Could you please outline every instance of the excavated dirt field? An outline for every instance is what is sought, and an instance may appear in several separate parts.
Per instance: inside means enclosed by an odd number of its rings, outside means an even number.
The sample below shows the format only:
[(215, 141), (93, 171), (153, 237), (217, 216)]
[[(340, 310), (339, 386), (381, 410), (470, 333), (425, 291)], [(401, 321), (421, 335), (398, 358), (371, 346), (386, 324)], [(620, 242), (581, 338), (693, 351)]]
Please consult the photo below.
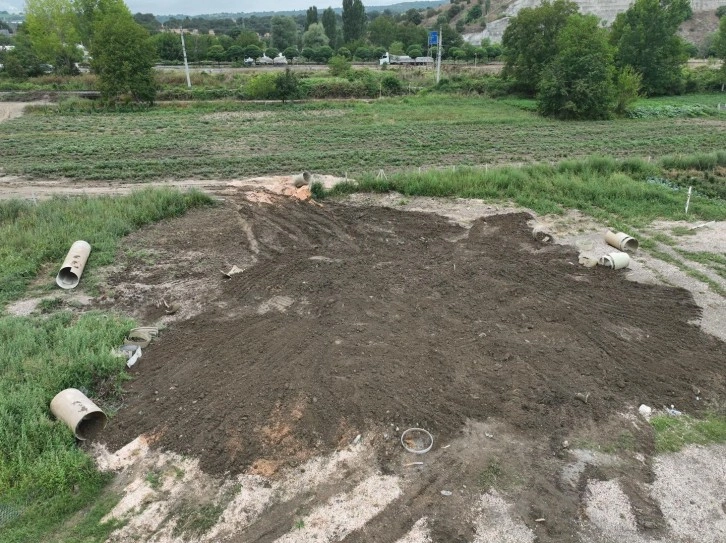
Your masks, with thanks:
[[(142, 434), (153, 436), (154, 446), (195, 459), (204, 473), (228, 476), (259, 475), (270, 478), (346, 446), (362, 433), (384, 475), (401, 472), (399, 434), (410, 425), (427, 428), (436, 442), (426, 462), (437, 467), (379, 514), (366, 530), (350, 533), (344, 541), (397, 541), (432, 507), (441, 487), (472, 488), (493, 470), (500, 487), (509, 485), (517, 517), (538, 534), (538, 541), (575, 541), (587, 482), (619, 476), (636, 515), (632, 523), (653, 536), (662, 535), (666, 520), (643, 486), (652, 481), (653, 434), (648, 425), (624, 415), (643, 403), (657, 407), (668, 403), (694, 415), (724, 398), (726, 345), (696, 326), (700, 311), (686, 290), (626, 281), (622, 272), (578, 266), (575, 248), (535, 242), (527, 213), (509, 213), (476, 219), (469, 230), (432, 214), (329, 203), (321, 205), (270, 195), (262, 200), (240, 193), (229, 196), (217, 208), (194, 211), (182, 218), (149, 227), (127, 238), (124, 265), (111, 271), (101, 305), (136, 315), (145, 324), (162, 321), (169, 325), (146, 350), (127, 387), (123, 405), (102, 437), (110, 450), (117, 450)], [(558, 481), (564, 441), (596, 439), (601, 443), (622, 441), (637, 460), (611, 468), (580, 468), (568, 485)], [(461, 515), (462, 501), (455, 498), (439, 507), (429, 531), (434, 541), (472, 541), (472, 521)], [(290, 504), (273, 510), (234, 541), (272, 541), (286, 532), (294, 519)], [(234, 264), (245, 271), (227, 278), (222, 273)], [(489, 431), (509, 438), (492, 446)], [(472, 431), (473, 420), (493, 426)]]

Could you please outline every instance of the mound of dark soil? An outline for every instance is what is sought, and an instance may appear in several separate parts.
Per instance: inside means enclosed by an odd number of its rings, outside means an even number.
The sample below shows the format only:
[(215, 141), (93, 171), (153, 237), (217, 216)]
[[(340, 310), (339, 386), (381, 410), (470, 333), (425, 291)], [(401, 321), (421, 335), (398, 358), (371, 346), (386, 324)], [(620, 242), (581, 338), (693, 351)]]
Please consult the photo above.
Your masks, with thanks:
[[(238, 244), (258, 262), (224, 283), (220, 294), (200, 316), (172, 325), (146, 351), (127, 390), (125, 406), (110, 424), (104, 439), (118, 447), (144, 432), (157, 433), (159, 446), (200, 457), (203, 470), (239, 472), (251, 466), (294, 462), (340, 445), (372, 425), (423, 426), (440, 442), (460, 430), (467, 418), (500, 417), (529, 435), (554, 440), (582, 424), (602, 421), (629, 406), (675, 404), (682, 410), (695, 413), (709, 398), (724, 394), (726, 347), (690, 323), (700, 312), (687, 291), (628, 282), (619, 271), (578, 267), (575, 249), (541, 244), (533, 239), (524, 213), (479, 219), (469, 231), (434, 215), (381, 208), (357, 208), (329, 203), (323, 207), (285, 199), (273, 205), (236, 199), (237, 223), (220, 246)], [(206, 228), (225, 217), (219, 209), (201, 211), (163, 226), (195, 230), (203, 242)], [(210, 260), (219, 260), (214, 244), (198, 243)], [(695, 401), (694, 387), (700, 390), (701, 401)]]

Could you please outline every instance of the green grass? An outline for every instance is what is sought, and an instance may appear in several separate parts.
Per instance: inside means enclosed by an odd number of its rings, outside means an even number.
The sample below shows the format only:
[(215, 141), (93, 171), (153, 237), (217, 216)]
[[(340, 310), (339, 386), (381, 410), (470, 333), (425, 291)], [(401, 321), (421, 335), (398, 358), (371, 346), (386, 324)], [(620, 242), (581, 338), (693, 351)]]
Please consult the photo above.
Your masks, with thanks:
[(655, 432), (655, 442), (657, 452), (675, 452), (689, 444), (699, 444), (722, 443), (726, 442), (726, 416), (710, 415), (703, 419), (696, 419), (688, 416), (672, 417), (663, 415), (652, 418), (650, 422)]
[(724, 104), (724, 93), (713, 92), (715, 93), (687, 94), (676, 96), (668, 96), (649, 98), (641, 98), (635, 102), (634, 107), (651, 106), (688, 106), (699, 105), (716, 107), (719, 103)]
[[(406, 196), (424, 196), (478, 198), (490, 200), (510, 201), (540, 213), (561, 213), (566, 209), (578, 209), (608, 223), (625, 222), (632, 226), (643, 225), (657, 218), (721, 220), (726, 218), (726, 201), (696, 195), (692, 197), (689, 216), (684, 213), (684, 193), (665, 186), (643, 182), (643, 178), (654, 172), (657, 166), (633, 159), (622, 161), (601, 157), (593, 157), (582, 161), (567, 161), (555, 166), (541, 164), (521, 167), (477, 168), (394, 174), (383, 180), (369, 174), (362, 177), (357, 184), (347, 183), (339, 184), (326, 194), (334, 195), (352, 192), (399, 192)], [(315, 187), (316, 196), (325, 192)]]
[[(111, 355), (134, 323), (129, 319), (90, 312), (78, 316), (68, 312), (58, 312), (60, 299), (51, 299), (42, 304), (43, 315), (28, 317), (0, 316), (0, 500), (0, 543), (17, 543), (35, 541), (83, 542), (102, 541), (119, 523), (99, 524), (100, 519), (111, 509), (117, 499), (103, 491), (110, 476), (98, 472), (89, 456), (77, 446), (71, 430), (51, 416), (49, 402), (57, 392), (70, 387), (82, 390), (107, 412), (112, 414), (118, 406), (120, 387), (126, 375), (124, 359)], [(210, 204), (210, 198), (197, 192), (183, 194), (174, 190), (146, 189), (125, 197), (103, 198), (54, 199), (34, 205), (18, 201), (0, 202), (0, 306), (21, 296), (41, 268), (50, 263), (58, 267), (73, 240), (84, 238), (92, 244), (93, 250), (87, 269), (112, 262), (119, 238), (145, 224), (181, 214), (190, 207)]]
[(157, 490), (161, 487), (162, 481), (162, 474), (155, 470), (148, 473), (145, 478), (146, 482), (148, 483), (150, 488)]
[(681, 154), (677, 155), (662, 157), (661, 164), (665, 169), (686, 170), (692, 169), (701, 171), (714, 169), (719, 166), (726, 167), (726, 150), (719, 150), (709, 153), (701, 152), (688, 155)]
[(689, 260), (700, 263), (712, 269), (716, 273), (723, 278), (726, 279), (726, 254), (722, 254), (707, 252), (693, 252), (680, 249), (675, 249), (679, 254)]
[(693, 236), (697, 235), (697, 231), (692, 229), (691, 227), (680, 226), (676, 226), (671, 229), (672, 235), (677, 236)]
[(111, 355), (112, 349), (122, 343), (124, 335), (133, 325), (130, 320), (88, 312), (79, 318), (64, 312), (45, 317), (22, 318), (9, 316), (0, 318), (0, 412), (0, 503), (16, 507), (22, 514), (15, 520), (0, 528), (0, 542), (41, 541), (40, 534), (53, 531), (67, 516), (97, 499), (109, 477), (97, 472), (91, 459), (75, 445), (75, 439), (69, 428), (52, 417), (49, 411), (49, 402), (58, 391), (71, 387), (85, 391), (100, 407), (108, 409), (116, 397), (124, 377), (124, 359)]
[[(718, 283), (702, 272), (693, 268), (677, 257), (667, 252), (660, 250), (654, 240), (640, 234), (640, 247), (648, 252), (652, 256), (675, 266), (688, 275), (701, 282), (717, 294), (726, 298), (726, 290)], [(712, 266), (717, 273), (721, 274), (721, 270), (717, 267)], [(675, 249), (677, 253), (682, 253), (683, 251)], [(694, 262), (699, 260), (692, 259)]]
[[(0, 203), (0, 307), (21, 295), (43, 266), (53, 262), (59, 267), (72, 243), (79, 239), (85, 239), (93, 247), (86, 269), (108, 264), (114, 260), (118, 239), (145, 224), (181, 214), (190, 207), (210, 204), (209, 197), (198, 192), (181, 193), (175, 190), (164, 189), (138, 191), (128, 196), (117, 198), (78, 198), (68, 199), (56, 198), (33, 205), (27, 202), (13, 201)], [(51, 285), (54, 281), (49, 276), (48, 281)]]
[(293, 172), (306, 169), (314, 172), (356, 176), (383, 168), (388, 172), (432, 167), (543, 162), (551, 163), (603, 153), (619, 158), (705, 153), (725, 148), (726, 135), (703, 119), (650, 119), (591, 122), (561, 122), (548, 119), (505, 102), (481, 97), (428, 95), (359, 102), (313, 102), (288, 105), (229, 102), (171, 104), (131, 111), (100, 111), (34, 108), (31, 114), (0, 124), (0, 146), (3, 150), (3, 173), (39, 178), (91, 180), (145, 180), (176, 178), (235, 178), (243, 176)]
[(487, 491), (491, 488), (497, 486), (503, 475), (503, 471), (498, 460), (491, 460), (485, 469), (480, 472), (478, 482), (483, 491)]
[(222, 505), (208, 504), (195, 506), (187, 504), (181, 507), (177, 514), (180, 519), (174, 527), (173, 532), (175, 536), (185, 535), (186, 536), (200, 536), (207, 532), (215, 525), (223, 511)]

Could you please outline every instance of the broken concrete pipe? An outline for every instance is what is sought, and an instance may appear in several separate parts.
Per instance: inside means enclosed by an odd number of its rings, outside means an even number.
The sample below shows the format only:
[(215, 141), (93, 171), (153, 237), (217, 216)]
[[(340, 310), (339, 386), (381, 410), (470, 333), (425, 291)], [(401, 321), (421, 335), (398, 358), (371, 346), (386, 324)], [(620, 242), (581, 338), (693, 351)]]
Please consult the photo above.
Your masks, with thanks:
[(532, 233), (535, 240), (541, 242), (546, 243), (550, 243), (554, 242), (554, 237), (549, 233), (544, 225), (536, 224), (533, 228)]
[(85, 241), (80, 240), (73, 243), (68, 253), (56, 278), (56, 282), (58, 286), (64, 289), (73, 289), (78, 285), (82, 274), (91, 251), (91, 246)]
[(311, 180), (311, 174), (307, 171), (303, 171), (303, 172), (293, 177), (293, 181), (295, 188), (299, 188), (306, 185), (309, 185)]
[(609, 230), (605, 235), (604, 240), (610, 245), (622, 251), (631, 252), (637, 251), (640, 243), (635, 239), (622, 232), (615, 233)]
[(602, 256), (599, 260), (599, 265), (613, 269), (620, 269), (624, 268), (628, 266), (630, 262), (630, 258), (628, 254), (623, 252), (614, 252)]
[(78, 440), (86, 440), (94, 437), (103, 430), (107, 422), (107, 418), (104, 412), (93, 403), (87, 396), (77, 389), (69, 388), (58, 393), (51, 401), (50, 408), (54, 416), (69, 426)]

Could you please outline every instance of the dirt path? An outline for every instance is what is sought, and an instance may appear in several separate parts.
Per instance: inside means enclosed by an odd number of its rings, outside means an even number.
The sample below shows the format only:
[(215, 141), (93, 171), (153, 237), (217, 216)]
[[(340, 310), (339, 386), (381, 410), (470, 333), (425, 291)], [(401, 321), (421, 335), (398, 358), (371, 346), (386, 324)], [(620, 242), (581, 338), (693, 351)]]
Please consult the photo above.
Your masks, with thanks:
[[(0, 176), (0, 200), (14, 199), (43, 200), (56, 196), (93, 196), (124, 195), (136, 190), (152, 187), (166, 187), (184, 190), (196, 189), (216, 195), (233, 194), (240, 187), (250, 186), (278, 191), (280, 186), (291, 184), (292, 176), (265, 176), (241, 179), (211, 180), (188, 179), (184, 180), (173, 180), (133, 183), (106, 182), (90, 181), (76, 182), (68, 180), (29, 180), (13, 176)], [(343, 179), (331, 175), (313, 174), (312, 181), (320, 183), (329, 188)]]
[(64, 180), (26, 180), (18, 177), (6, 176), (0, 178), (0, 200), (9, 199), (43, 200), (56, 196), (85, 196), (122, 195), (148, 187), (171, 187), (186, 190), (194, 188), (207, 192), (216, 193), (225, 189), (230, 181), (226, 180), (192, 180), (158, 181), (145, 183), (89, 182), (75, 182)]
[(29, 104), (28, 103), (16, 102), (0, 102), (0, 122), (2, 122), (21, 116), (25, 107)]

